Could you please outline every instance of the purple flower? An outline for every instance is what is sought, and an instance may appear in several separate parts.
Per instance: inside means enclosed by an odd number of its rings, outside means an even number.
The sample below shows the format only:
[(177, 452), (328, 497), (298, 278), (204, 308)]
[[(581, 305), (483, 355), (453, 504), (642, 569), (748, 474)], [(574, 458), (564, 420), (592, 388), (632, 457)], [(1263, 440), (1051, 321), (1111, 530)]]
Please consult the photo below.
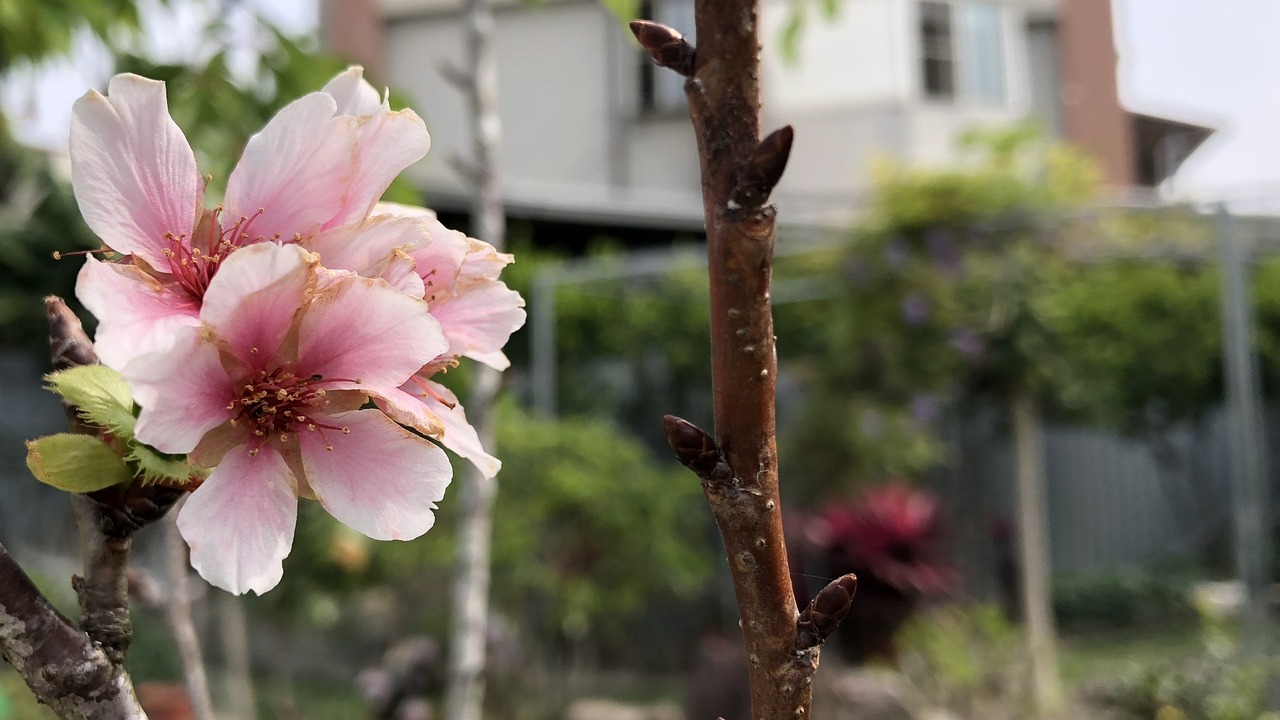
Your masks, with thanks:
[(889, 243), (885, 252), (885, 257), (888, 267), (893, 270), (900, 270), (905, 266), (909, 258), (910, 252), (909, 248), (905, 240), (899, 237), (894, 237)]
[(951, 332), (950, 343), (968, 363), (975, 362), (981, 358), (984, 350), (984, 344), (978, 333), (970, 327), (960, 327)]
[(916, 396), (912, 401), (910, 411), (913, 418), (919, 425), (931, 425), (937, 421), (939, 416), (939, 409), (937, 401), (932, 394), (923, 393)]
[(926, 246), (929, 254), (942, 273), (949, 276), (954, 276), (959, 273), (961, 264), (961, 255), (958, 245), (954, 240), (951, 232), (945, 228), (936, 227), (929, 230), (926, 236)]
[(902, 302), (902, 312), (904, 321), (908, 326), (917, 327), (923, 324), (928, 319), (930, 307), (926, 298), (918, 292), (913, 292), (905, 297)]

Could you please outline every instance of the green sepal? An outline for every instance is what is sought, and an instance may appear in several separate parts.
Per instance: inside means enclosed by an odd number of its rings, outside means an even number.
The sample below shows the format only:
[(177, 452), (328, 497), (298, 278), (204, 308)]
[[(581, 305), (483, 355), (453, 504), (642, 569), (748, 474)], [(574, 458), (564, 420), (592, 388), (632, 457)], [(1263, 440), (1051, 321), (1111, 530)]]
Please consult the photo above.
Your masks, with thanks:
[(133, 473), (122, 458), (101, 440), (89, 435), (62, 433), (27, 441), (27, 467), (38, 480), (61, 490), (78, 493), (85, 493), (132, 481)]
[(162, 482), (184, 484), (194, 475), (201, 476), (207, 473), (202, 469), (192, 466), (185, 455), (176, 455), (163, 453), (149, 446), (133, 441), (128, 444), (126, 459), (137, 468), (136, 475), (144, 483)]
[(77, 367), (45, 375), (49, 389), (75, 407), (84, 419), (104, 428), (117, 437), (126, 440), (133, 438), (135, 419), (133, 412), (134, 403), (126, 381), (118, 372), (102, 365), (91, 365)]

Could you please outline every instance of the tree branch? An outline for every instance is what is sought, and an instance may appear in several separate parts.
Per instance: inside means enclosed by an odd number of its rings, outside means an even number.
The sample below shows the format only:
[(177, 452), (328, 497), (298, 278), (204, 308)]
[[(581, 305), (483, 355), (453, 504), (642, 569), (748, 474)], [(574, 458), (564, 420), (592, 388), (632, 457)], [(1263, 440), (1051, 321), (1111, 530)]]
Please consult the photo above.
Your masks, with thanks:
[(667, 416), (667, 436), (678, 457), (700, 477), (727, 551), (747, 652), (753, 716), (756, 720), (794, 720), (808, 715), (821, 642), (847, 610), (855, 582), (850, 576), (836, 581), (800, 618), (795, 603), (784, 542), (778, 483), (774, 412), (776, 356), (770, 300), (771, 268), (776, 237), (775, 208), (765, 203), (787, 164), (793, 133), (785, 127), (759, 142), (759, 0), (695, 0), (698, 46), (695, 51), (676, 31), (643, 20), (630, 25), (642, 45), (656, 61), (688, 77), (685, 88), (699, 151), (710, 279), (715, 439), (683, 420)]
[(0, 654), (17, 670), (40, 701), (46, 704), (62, 718), (83, 718), (87, 720), (145, 720), (145, 715), (138, 704), (128, 677), (122, 668), (109, 660), (106, 653), (52, 606), (4, 547), (0, 544)]
[[(72, 578), (82, 610), (81, 627), (77, 628), (49, 603), (5, 549), (0, 545), (0, 649), (38, 697), (62, 717), (95, 720), (146, 719), (122, 663), (132, 632), (128, 609), (128, 555), (134, 530), (164, 513), (182, 491), (133, 483), (127, 488), (111, 488), (92, 495), (73, 495), (84, 561), (84, 577)], [(50, 296), (45, 301), (50, 330), (51, 357), (55, 371), (98, 362), (80, 322), (60, 298)], [(74, 407), (64, 406), (73, 432), (99, 435), (103, 431), (84, 421)]]

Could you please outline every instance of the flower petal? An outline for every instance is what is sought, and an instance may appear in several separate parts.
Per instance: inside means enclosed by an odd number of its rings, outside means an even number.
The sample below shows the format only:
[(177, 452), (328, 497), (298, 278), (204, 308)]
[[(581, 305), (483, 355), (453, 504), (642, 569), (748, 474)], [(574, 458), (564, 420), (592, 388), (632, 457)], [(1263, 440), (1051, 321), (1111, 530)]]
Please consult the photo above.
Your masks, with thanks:
[(339, 279), (318, 293), (305, 310), (299, 328), (297, 369), (301, 372), (345, 381), (327, 385), (332, 388), (388, 390), (398, 387), (425, 365), (448, 349), (438, 321), (429, 313), (425, 302), (395, 290), (382, 281), (350, 276)]
[(335, 100), (338, 113), (355, 116), (374, 114), (381, 108), (381, 102), (377, 90), (363, 78), (363, 68), (359, 66), (352, 66), (336, 76), (326, 84), (322, 91), (331, 95)]
[(369, 271), (377, 266), (398, 248), (425, 244), (428, 236), (426, 226), (418, 219), (385, 216), (371, 219), (367, 222), (352, 224), (329, 229), (304, 242), (305, 247), (320, 256), (320, 263), (326, 268), (348, 270), (367, 276)]
[(267, 445), (254, 455), (243, 445), (228, 452), (213, 472), (185, 503), (178, 516), (177, 526), (191, 548), (191, 563), (206, 581), (231, 593), (240, 594), (251, 591), (260, 595), (277, 585), (283, 574), (283, 559), (290, 553), (296, 524), (297, 506), (294, 477), (279, 452)]
[(372, 538), (382, 540), (410, 540), (423, 534), (434, 525), (434, 510), (452, 477), (452, 469), (443, 451), (432, 443), (400, 427), (379, 411), (370, 409), (334, 415), (326, 420), (349, 428), (349, 433), (331, 432), (302, 432), (298, 437), (307, 480), (320, 502), (339, 521)]
[(277, 236), (286, 241), (316, 232), (335, 215), (348, 199), (349, 187), (359, 169), (356, 151), (354, 121), (344, 116), (335, 116), (336, 104), (331, 94), (312, 93), (287, 105), (257, 134), (250, 138), (243, 155), (228, 180), (226, 199), (227, 216), (232, 222), (253, 216), (261, 209), (263, 213), (246, 224), (246, 231), (254, 238), (270, 239)]
[(361, 68), (350, 68), (326, 85), (325, 91), (331, 94), (337, 103), (337, 112), (352, 117), (356, 123), (358, 172), (352, 184), (351, 192), (338, 214), (329, 221), (327, 226), (336, 226), (365, 218), (396, 176), (426, 155), (430, 147), (430, 138), (424, 123), (416, 113), (408, 109), (391, 112), (385, 100), (378, 103), (376, 91), (362, 78)]
[(121, 371), (135, 357), (168, 348), (178, 328), (198, 325), (199, 304), (188, 295), (161, 283), (136, 266), (102, 262), (89, 255), (78, 276), (76, 287), (77, 298), (99, 321), (95, 336), (95, 350), (104, 364)]
[(452, 354), (485, 357), (505, 346), (512, 333), (525, 324), (524, 298), (501, 282), (481, 281), (476, 285), (459, 291), (458, 295), (438, 299), (430, 304), (432, 315), (439, 320)]
[(501, 468), (501, 462), (485, 451), (475, 429), (468, 422), (463, 408), (455, 394), (443, 385), (428, 381), (425, 390), (409, 393), (416, 395), (440, 421), (444, 428), (441, 444), (458, 455), (470, 461), (487, 478), (493, 478)]
[(415, 261), (418, 273), (424, 280), (428, 300), (435, 297), (450, 295), (455, 292), (460, 269), (471, 247), (464, 233), (448, 229), (434, 218), (422, 218), (428, 229), (430, 239), (425, 245), (410, 251), (410, 255)]
[(259, 369), (276, 356), (285, 333), (289, 330), (303, 300), (308, 283), (313, 281), (314, 257), (298, 246), (263, 243), (233, 252), (222, 263), (206, 291), (200, 314), (201, 320), (221, 338), (236, 357), (248, 367)]
[(164, 83), (122, 73), (111, 79), (106, 97), (92, 90), (74, 103), (70, 135), (70, 149), (73, 188), (80, 210), (90, 228), (114, 251), (137, 255), (158, 268), (169, 267), (163, 252), (170, 244), (165, 235), (181, 236), (191, 234), (200, 204), (203, 186), (192, 149), (168, 112)]
[(135, 400), (142, 409), (136, 427), (136, 437), (140, 441), (166, 453), (190, 453), (206, 434), (231, 418), (232, 412), (229, 408), (236, 398), (235, 390), (222, 365), (217, 348), (200, 328), (183, 328), (169, 350), (140, 356), (122, 370), (132, 389)]
[(442, 422), (413, 392), (421, 392), (415, 377), (400, 388), (370, 393), (379, 409), (386, 413), (391, 419), (400, 424), (411, 428), (424, 435), (439, 439), (444, 431)]

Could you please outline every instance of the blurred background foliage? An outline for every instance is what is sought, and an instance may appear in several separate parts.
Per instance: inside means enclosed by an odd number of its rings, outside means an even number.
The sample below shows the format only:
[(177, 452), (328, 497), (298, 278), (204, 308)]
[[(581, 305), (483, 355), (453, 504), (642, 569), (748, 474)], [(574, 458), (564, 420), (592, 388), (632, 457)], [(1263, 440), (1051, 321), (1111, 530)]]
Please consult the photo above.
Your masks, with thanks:
[[(861, 501), (863, 490), (890, 481), (921, 481), (955, 457), (946, 428), (974, 404), (1031, 391), (1054, 418), (1148, 435), (1205, 416), (1222, 398), (1221, 325), (1214, 243), (1205, 218), (1188, 210), (1112, 214), (1096, 209), (1096, 173), (1078, 154), (1043, 141), (1033, 127), (973, 132), (966, 166), (937, 172), (881, 166), (872, 199), (854, 228), (822, 246), (794, 253), (785, 229), (776, 268), (780, 446), (786, 501), (797, 509), (802, 535), (827, 511)], [(673, 271), (619, 280), (563, 283), (556, 291), (558, 417), (540, 417), (512, 399), (502, 407), (499, 443), (505, 464), (494, 524), (494, 610), (514, 632), (512, 662), (568, 667), (587, 656), (601, 667), (635, 667), (670, 673), (689, 669), (700, 633), (734, 628), (718, 545), (696, 481), (667, 456), (660, 417), (671, 412), (710, 426), (709, 329), (705, 272), (693, 261)], [(348, 531), (311, 504), (304, 504), (284, 584), (265, 597), (245, 600), (266, 668), (285, 668), (263, 682), (291, 686), (294, 661), (349, 691), (351, 674), (408, 632), (444, 635), (454, 509), (446, 499), (435, 531), (416, 543), (375, 543)], [(201, 169), (213, 176), (212, 203), (247, 141), (283, 103), (322, 86), (343, 65), (318, 53), (310, 42), (265, 26), (265, 54), (248, 74), (234, 72), (217, 23), (208, 28), (212, 52), (191, 64), (159, 63), (117, 44), (117, 68), (168, 81), (171, 112), (195, 148)], [(70, 293), (78, 261), (50, 262), (50, 253), (97, 245), (77, 213), (63, 170), (2, 132), (0, 141), (0, 343), (34, 349), (45, 337), (41, 295)], [(964, 606), (906, 623), (899, 659), (938, 686), (927, 689), (942, 702), (976, 707), (989, 700), (1001, 680), (1013, 628), (991, 608)], [(1065, 578), (1058, 588), (1057, 613), (1074, 628), (1126, 626), (1185, 616), (1186, 575)], [(64, 0), (0, 9), (0, 68), (64, 51), (83, 21), (98, 36), (125, 35), (137, 22), (133, 3)], [(1254, 268), (1259, 348), (1268, 393), (1280, 391), (1280, 259), (1265, 259)], [(174, 680), (174, 658), (156, 618), (143, 615), (132, 661), (140, 679)], [(536, 275), (575, 260), (520, 241), (516, 225), (508, 282), (531, 299)], [(528, 329), (509, 345), (516, 398), (529, 399)], [(586, 255), (598, 266), (627, 267), (625, 248), (603, 236)], [(411, 186), (396, 184), (387, 199), (421, 203)], [(929, 607), (913, 595), (910, 608)]]

